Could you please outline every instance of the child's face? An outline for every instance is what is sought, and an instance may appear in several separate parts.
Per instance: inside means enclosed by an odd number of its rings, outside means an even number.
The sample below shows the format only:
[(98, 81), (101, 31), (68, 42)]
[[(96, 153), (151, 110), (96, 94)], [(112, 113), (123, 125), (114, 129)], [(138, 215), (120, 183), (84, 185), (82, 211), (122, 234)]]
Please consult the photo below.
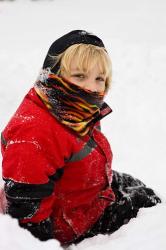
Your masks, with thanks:
[(105, 87), (106, 77), (103, 73), (101, 73), (97, 64), (89, 70), (90, 71), (86, 73), (81, 70), (77, 68), (77, 59), (73, 59), (71, 62), (70, 72), (69, 73), (63, 72), (62, 76), (68, 80), (69, 81), (85, 89), (95, 92), (103, 92), (105, 91)]

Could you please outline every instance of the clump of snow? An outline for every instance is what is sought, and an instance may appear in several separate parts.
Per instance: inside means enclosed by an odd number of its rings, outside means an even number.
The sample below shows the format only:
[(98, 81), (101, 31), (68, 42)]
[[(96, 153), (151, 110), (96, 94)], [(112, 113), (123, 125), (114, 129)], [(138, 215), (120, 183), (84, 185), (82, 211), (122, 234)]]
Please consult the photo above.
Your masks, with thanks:
[(50, 240), (46, 242), (42, 242), (32, 236), (31, 233), (24, 229), (18, 226), (18, 223), (16, 219), (14, 219), (7, 215), (0, 214), (0, 249), (3, 250), (11, 250), (9, 249), (16, 250), (31, 250), (29, 249), (36, 250), (62, 250), (62, 249), (59, 242), (55, 240)]
[(101, 235), (95, 236), (90, 239), (86, 239), (77, 246), (73, 245), (71, 246), (70, 250), (111, 250), (158, 250), (166, 250), (166, 244), (165, 233), (166, 227), (164, 221), (166, 221), (166, 203), (162, 203), (164, 204), (159, 204), (155, 207), (149, 208), (142, 208), (139, 212), (137, 218), (131, 219), (129, 223), (123, 226), (117, 231), (111, 235)]
[[(129, 223), (123, 226), (117, 231), (111, 235), (98, 235), (91, 238), (86, 239), (77, 245), (72, 244), (72, 245), (66, 248), (66, 250), (111, 250), (157, 250), (166, 250), (166, 241), (165, 236), (166, 226), (164, 222), (166, 221), (166, 203), (164, 202), (154, 207), (148, 208), (142, 208), (139, 212), (137, 218), (131, 219)], [(58, 241), (54, 240), (50, 240), (46, 242), (42, 242), (32, 236), (31, 233), (24, 229), (19, 227), (16, 219), (14, 219), (7, 215), (0, 214), (0, 223), (1, 227), (0, 232), (1, 236), (0, 239), (0, 249), (5, 250), (10, 250), (12, 245), (12, 250), (31, 250), (29, 249), (38, 250), (61, 250), (63, 249)]]

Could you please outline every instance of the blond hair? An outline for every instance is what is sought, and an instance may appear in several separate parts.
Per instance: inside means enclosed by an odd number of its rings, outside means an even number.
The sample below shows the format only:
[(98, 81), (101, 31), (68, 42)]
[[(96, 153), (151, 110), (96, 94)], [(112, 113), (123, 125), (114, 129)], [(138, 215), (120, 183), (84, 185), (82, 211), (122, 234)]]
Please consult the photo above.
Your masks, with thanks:
[(111, 84), (112, 78), (112, 67), (111, 60), (108, 54), (104, 48), (89, 44), (74, 44), (68, 48), (62, 53), (57, 56), (52, 56), (52, 58), (55, 62), (53, 66), (53, 67), (58, 63), (60, 62), (60, 67), (57, 73), (57, 75), (61, 75), (62, 73), (63, 72), (70, 73), (70, 70), (71, 62), (73, 58), (77, 58), (78, 63), (77, 67), (84, 72), (88, 72), (91, 68), (97, 64), (99, 68), (100, 72), (106, 75), (106, 86), (105, 91), (109, 91), (108, 90)]

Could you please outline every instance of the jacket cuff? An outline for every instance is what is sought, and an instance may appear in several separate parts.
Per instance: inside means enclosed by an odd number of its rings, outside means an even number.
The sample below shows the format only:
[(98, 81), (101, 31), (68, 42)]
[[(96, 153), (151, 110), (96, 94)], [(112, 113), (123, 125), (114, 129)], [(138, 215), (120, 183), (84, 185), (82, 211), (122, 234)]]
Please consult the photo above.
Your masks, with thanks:
[(48, 218), (38, 223), (33, 223), (29, 222), (27, 223), (23, 223), (19, 221), (19, 225), (23, 228), (26, 229), (31, 232), (31, 234), (42, 241), (47, 241), (45, 240), (53, 239), (54, 237), (53, 223), (51, 219), (52, 218)]

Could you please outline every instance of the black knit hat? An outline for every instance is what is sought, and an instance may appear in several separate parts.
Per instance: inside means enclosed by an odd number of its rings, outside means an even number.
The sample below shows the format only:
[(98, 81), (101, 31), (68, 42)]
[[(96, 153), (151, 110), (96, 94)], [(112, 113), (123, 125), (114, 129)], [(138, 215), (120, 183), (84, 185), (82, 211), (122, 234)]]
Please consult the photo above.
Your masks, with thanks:
[(43, 64), (43, 68), (51, 67), (52, 68), (52, 72), (56, 73), (58, 70), (60, 65), (55, 65), (53, 68), (53, 60), (51, 60), (50, 55), (52, 56), (56, 56), (63, 52), (69, 47), (74, 44), (78, 44), (82, 43), (86, 44), (90, 44), (101, 47), (105, 47), (101, 39), (93, 34), (83, 30), (74, 30), (70, 32), (61, 37), (55, 41), (53, 43), (50, 47), (47, 54)]

